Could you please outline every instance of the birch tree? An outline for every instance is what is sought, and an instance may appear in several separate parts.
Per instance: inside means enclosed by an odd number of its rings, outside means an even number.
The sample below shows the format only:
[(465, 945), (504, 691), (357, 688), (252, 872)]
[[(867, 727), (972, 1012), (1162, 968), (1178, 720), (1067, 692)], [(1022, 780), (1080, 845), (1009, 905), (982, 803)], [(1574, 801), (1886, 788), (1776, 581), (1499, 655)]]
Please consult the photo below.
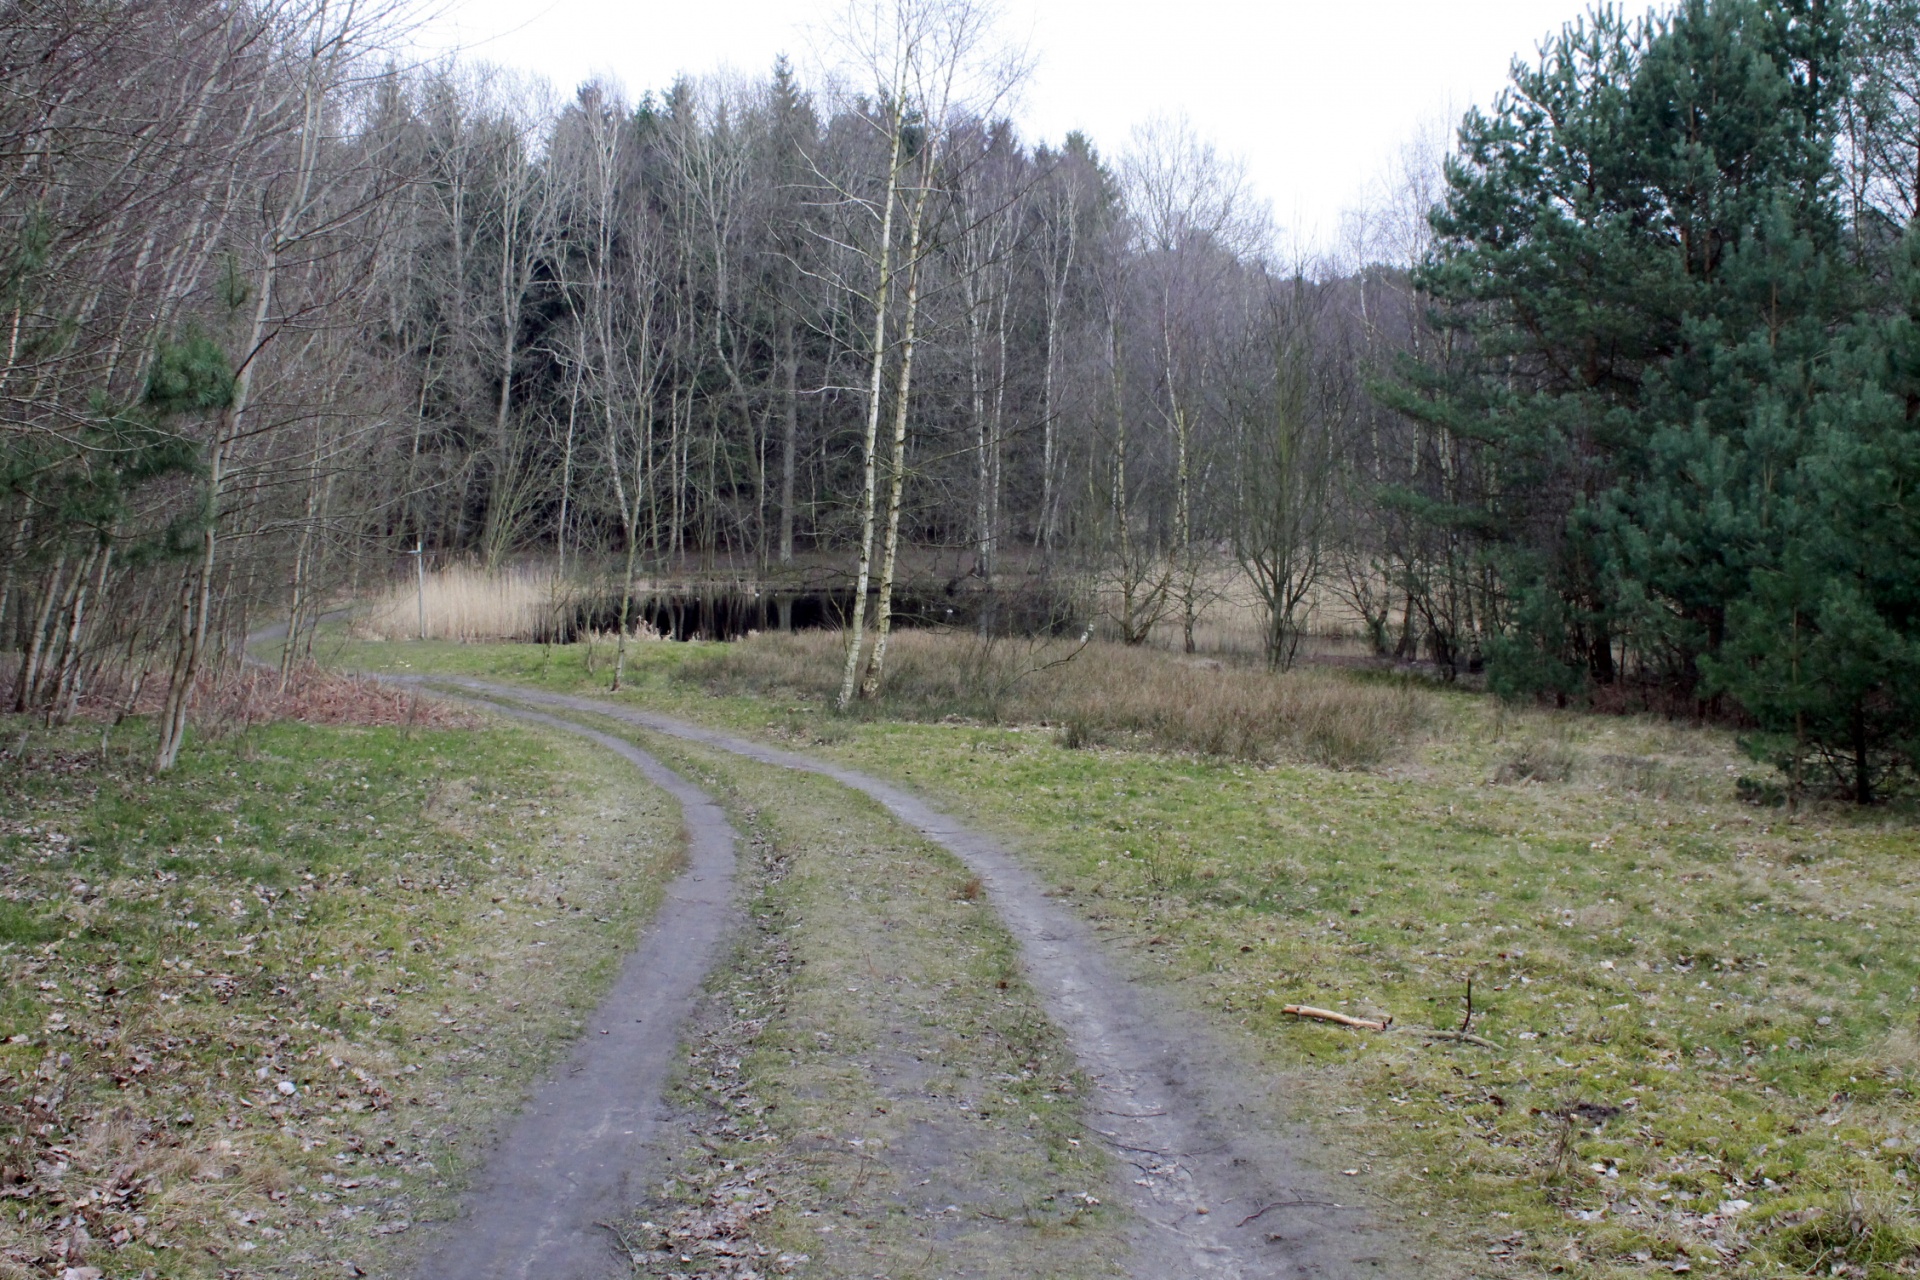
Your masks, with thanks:
[[(991, 42), (995, 10), (983, 0), (876, 0), (851, 6), (843, 31), (844, 47), (872, 95), (863, 108), (870, 128), (883, 139), (888, 158), (883, 183), (863, 201), (872, 238), (861, 253), (873, 265), (868, 352), (867, 417), (862, 446), (859, 553), (855, 576), (855, 605), (838, 703), (844, 709), (856, 695), (875, 696), (883, 679), (892, 618), (892, 595), (899, 564), (899, 527), (910, 443), (911, 395), (925, 257), (929, 247), (928, 209), (942, 171), (955, 112), (988, 117), (1024, 71)], [(877, 483), (881, 464), (879, 430), (889, 362), (896, 361), (891, 436), (886, 457), (885, 533), (875, 601), (872, 652), (865, 652), (866, 612), (880, 512)], [(885, 336), (898, 270), (906, 274), (897, 357)], [(905, 235), (896, 264), (895, 226)]]

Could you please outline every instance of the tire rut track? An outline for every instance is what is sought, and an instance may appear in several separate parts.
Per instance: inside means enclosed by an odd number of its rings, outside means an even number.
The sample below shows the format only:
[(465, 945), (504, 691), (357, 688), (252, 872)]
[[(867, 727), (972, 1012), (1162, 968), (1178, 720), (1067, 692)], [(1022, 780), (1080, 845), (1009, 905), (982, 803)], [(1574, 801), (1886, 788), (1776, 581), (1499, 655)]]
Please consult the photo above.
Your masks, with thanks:
[(438, 686), (618, 721), (774, 766), (817, 774), (863, 793), (971, 867), (1020, 948), (1030, 980), (1049, 1016), (1062, 1028), (1095, 1088), (1089, 1128), (1112, 1150), (1126, 1176), (1121, 1187), (1135, 1212), (1133, 1274), (1143, 1280), (1177, 1276), (1237, 1277), (1252, 1280), (1419, 1274), (1423, 1268), (1404, 1243), (1364, 1208), (1340, 1203), (1333, 1181), (1313, 1158), (1318, 1142), (1303, 1125), (1275, 1123), (1286, 1108), (1208, 1028), (1166, 996), (1130, 981), (1112, 965), (1082, 920), (1055, 901), (1009, 851), (898, 786), (853, 769), (619, 704), (466, 678), (440, 678)]
[[(739, 873), (743, 925), (734, 958), (721, 964), (693, 1036), (688, 1081), (705, 1095), (691, 1120), (717, 1141), (692, 1146), (651, 1180), (682, 1205), (698, 1200), (715, 1226), (774, 1192), (751, 1237), (716, 1244), (696, 1215), (691, 1236), (653, 1235), (656, 1254), (641, 1261), (646, 1275), (763, 1276), (805, 1253), (794, 1274), (821, 1277), (917, 1276), (972, 1280), (1123, 1278), (1130, 1213), (1110, 1195), (1111, 1160), (1084, 1132), (1083, 1080), (1059, 1027), (1043, 1014), (1011, 936), (977, 893), (966, 867), (860, 795), (825, 778), (767, 766), (692, 744), (662, 740), (651, 748), (722, 800), (747, 840)], [(732, 1178), (744, 1201), (706, 1191)]]
[(644, 1195), (643, 1177), (657, 1160), (655, 1139), (671, 1118), (666, 1101), (668, 1081), (683, 1059), (683, 1027), (732, 922), (736, 834), (722, 809), (707, 795), (634, 744), (575, 722), (480, 697), (472, 700), (492, 711), (582, 737), (624, 758), (681, 806), (689, 864), (674, 882), (569, 1056), (545, 1077), (485, 1164), (459, 1218), (444, 1226), (417, 1272), (420, 1280), (521, 1280), (532, 1276), (591, 1280), (631, 1275), (631, 1263), (607, 1226), (620, 1222)]

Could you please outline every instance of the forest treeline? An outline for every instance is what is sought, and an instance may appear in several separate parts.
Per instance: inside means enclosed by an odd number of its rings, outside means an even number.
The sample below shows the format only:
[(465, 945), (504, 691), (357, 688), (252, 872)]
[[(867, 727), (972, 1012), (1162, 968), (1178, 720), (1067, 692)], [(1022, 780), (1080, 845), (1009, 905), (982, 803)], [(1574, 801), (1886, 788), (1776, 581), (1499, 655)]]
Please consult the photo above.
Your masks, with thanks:
[(1238, 169), (1177, 121), (1147, 127), (1119, 154), (1022, 138), (1004, 110), (1021, 71), (973, 0), (891, 0), (853, 5), (837, 35), (838, 69), (808, 84), (783, 61), (759, 79), (688, 79), (634, 99), (599, 81), (565, 94), (467, 62), (402, 67), (367, 12), (300, 0), (93, 4), (39, 0), (0, 22), (0, 630), (14, 709), (65, 718), (87, 697), (160, 710), (162, 768), (181, 749), (195, 689), (260, 625), (287, 623), (284, 664), (343, 589), (385, 579), (409, 552), (498, 566), (534, 554), (629, 597), (631, 584), (700, 568), (756, 576), (833, 571), (855, 592), (841, 701), (880, 687), (895, 586), (934, 557), (978, 583), (1065, 599), (1119, 641), (1183, 640), (1229, 578), (1259, 600), (1269, 664), (1288, 666), (1315, 614), (1337, 600), (1381, 653), (1486, 673), (1500, 692), (1734, 717), (1797, 786), (1838, 785), (1865, 801), (1914, 768), (1920, 719), (1920, 532), (1914, 521), (1920, 115), (1917, 0), (1690, 0), (1640, 20), (1600, 9), (1516, 61), (1508, 90), (1464, 120), (1448, 156), (1410, 162), (1324, 259), (1289, 260)]

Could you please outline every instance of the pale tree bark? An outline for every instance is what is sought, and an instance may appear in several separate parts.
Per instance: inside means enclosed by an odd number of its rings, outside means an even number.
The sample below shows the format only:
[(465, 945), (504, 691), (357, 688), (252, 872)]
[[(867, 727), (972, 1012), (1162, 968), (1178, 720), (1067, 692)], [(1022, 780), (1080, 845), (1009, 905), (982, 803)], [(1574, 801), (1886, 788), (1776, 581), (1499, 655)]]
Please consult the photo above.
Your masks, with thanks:
[(89, 593), (96, 602), (104, 593), (112, 563), (113, 542), (111, 535), (103, 539), (91, 558), (92, 583), (82, 585), (76, 594), (71, 608), (57, 675), (50, 701), (50, 715), (55, 724), (66, 724), (76, 714), (82, 689), (83, 642), (85, 611)]
[(1198, 571), (1193, 551), (1192, 506), (1192, 418), (1179, 393), (1179, 374), (1173, 356), (1169, 329), (1163, 324), (1163, 375), (1167, 388), (1167, 415), (1170, 420), (1175, 449), (1174, 475), (1175, 499), (1172, 565), (1178, 577), (1184, 652), (1195, 653), (1195, 627), (1198, 603), (1195, 579)]
[(318, 451), (310, 461), (305, 486), (303, 519), (297, 535), (287, 598), (287, 621), (282, 639), (278, 678), (278, 690), (284, 694), (290, 685), (297, 658), (302, 615), (305, 609), (309, 558), (314, 538), (315, 521), (320, 505), (320, 480), (318, 474)]
[(876, 608), (874, 647), (860, 686), (862, 698), (877, 697), (883, 676), (892, 620), (892, 594), (898, 567), (899, 530), (907, 468), (908, 432), (920, 296), (924, 218), (929, 191), (924, 186), (916, 196), (909, 224), (906, 257), (907, 283), (905, 292), (901, 362), (893, 415), (885, 541)]
[(1120, 608), (1117, 622), (1123, 643), (1130, 646), (1144, 645), (1165, 609), (1172, 568), (1151, 548), (1140, 548), (1133, 535), (1132, 480), (1129, 468), (1129, 417), (1125, 401), (1117, 300), (1110, 301), (1107, 323), (1107, 353), (1112, 430), (1110, 437), (1109, 515), (1115, 528), (1116, 574)]
[[(611, 691), (622, 689), (629, 633), (632, 629), (631, 608), (638, 560), (643, 542), (641, 515), (651, 498), (654, 437), (653, 403), (656, 364), (651, 350), (653, 317), (652, 290), (648, 290), (643, 303), (638, 335), (638, 367), (632, 417), (608, 414), (607, 451), (625, 541), (616, 656)], [(631, 439), (622, 440), (627, 430), (634, 432)]]
[(218, 415), (213, 438), (207, 452), (199, 562), (183, 583), (178, 623), (178, 647), (160, 727), (161, 735), (155, 758), (156, 773), (172, 769), (183, 744), (194, 683), (199, 676), (208, 634), (218, 547), (218, 533), (228, 451), (237, 430), (244, 425), (254, 378), (267, 333), (283, 232), (292, 230), (284, 222), (270, 231), (263, 262), (256, 281), (257, 303), (244, 348), (246, 355), (235, 383), (231, 405)]
[(209, 635), (229, 453), (236, 439), (250, 426), (248, 416), (269, 339), (275, 331), (276, 292), (283, 258), (315, 230), (307, 223), (314, 216), (327, 113), (351, 55), (352, 22), (332, 23), (324, 7), (313, 10), (304, 35), (308, 50), (293, 77), (286, 109), (298, 113), (290, 141), (292, 151), (279, 204), (261, 238), (261, 257), (252, 282), (254, 303), (228, 405), (216, 415), (206, 451), (198, 563), (183, 583), (177, 633), (177, 648), (155, 755), (156, 772), (171, 770), (183, 745), (195, 683), (201, 672)]
[(1057, 482), (1061, 431), (1059, 394), (1061, 331), (1069, 284), (1075, 269), (1079, 249), (1081, 214), (1078, 165), (1070, 160), (1056, 164), (1040, 214), (1046, 238), (1039, 259), (1043, 284), (1044, 350), (1040, 411), (1042, 430), (1041, 495), (1035, 538), (1045, 552), (1051, 552), (1057, 527), (1059, 502)]
[[(978, 0), (878, 0), (865, 8), (854, 5), (853, 43), (878, 81), (890, 151), (880, 253), (889, 255), (894, 203), (908, 194), (901, 184), (903, 161), (910, 161), (913, 178), (907, 268), (910, 274), (903, 328), (909, 339), (902, 352), (902, 371), (896, 391), (893, 469), (889, 477), (887, 555), (876, 604), (878, 640), (861, 676), (865, 625), (865, 601), (871, 573), (876, 501), (876, 447), (887, 350), (882, 322), (888, 287), (876, 292), (862, 494), (862, 537), (853, 622), (837, 705), (844, 710), (856, 694), (875, 697), (884, 678), (887, 635), (891, 628), (891, 599), (898, 562), (898, 528), (906, 474), (912, 347), (920, 302), (919, 267), (924, 254), (927, 201), (941, 172), (955, 114), (963, 109), (977, 116), (986, 116), (1024, 74), (1025, 67), (988, 46), (993, 9)], [(905, 135), (911, 125), (915, 134), (913, 153), (907, 153)], [(891, 286), (890, 257), (882, 277)]]
[(1306, 624), (1304, 612), (1324, 573), (1331, 481), (1335, 468), (1334, 436), (1346, 406), (1339, 389), (1319, 386), (1313, 327), (1315, 303), (1310, 286), (1298, 279), (1279, 286), (1267, 320), (1244, 359), (1249, 368), (1265, 365), (1263, 385), (1243, 399), (1246, 408), (1238, 435), (1237, 470), (1241, 480), (1234, 523), (1234, 552), (1262, 603), (1264, 656), (1270, 670), (1283, 671), (1293, 665)]
[(540, 495), (541, 476), (530, 470), (514, 405), (514, 390), (521, 360), (521, 331), (540, 267), (553, 233), (553, 183), (542, 181), (535, 164), (531, 134), (537, 116), (515, 103), (498, 122), (501, 132), (491, 157), (496, 169), (498, 258), (495, 265), (493, 302), (496, 324), (493, 376), (497, 384), (493, 417), (491, 474), (482, 547), (485, 562), (492, 568), (508, 553), (524, 531), (529, 513)]
[(64, 580), (67, 553), (63, 545), (49, 572), (41, 597), (41, 602), (29, 631), (28, 648), (16, 677), (13, 710), (23, 714), (31, 708), (40, 677), (41, 664), (46, 649), (47, 633)]
[(959, 137), (947, 148), (961, 160), (951, 180), (954, 217), (958, 223), (952, 253), (963, 305), (973, 462), (973, 529), (974, 573), (991, 585), (998, 570), (1000, 453), (1006, 399), (1007, 321), (1025, 206), (1024, 176), (1010, 171), (1006, 137), (1001, 130), (979, 124), (961, 125)]
[(896, 62), (889, 122), (889, 157), (878, 236), (873, 257), (878, 271), (872, 299), (866, 410), (862, 446), (862, 477), (859, 498), (860, 541), (846, 655), (837, 706), (844, 711), (856, 692), (864, 646), (868, 592), (877, 519), (877, 447), (887, 355), (886, 325), (893, 283), (893, 224), (899, 196), (904, 128), (905, 49)]
[(556, 521), (556, 544), (557, 576), (564, 581), (566, 575), (570, 509), (573, 488), (574, 454), (577, 420), (580, 396), (580, 372), (577, 363), (572, 373), (565, 432), (562, 449), (562, 466), (559, 508)]
[(1173, 510), (1168, 552), (1172, 587), (1179, 605), (1184, 650), (1194, 652), (1197, 618), (1206, 601), (1201, 577), (1205, 566), (1196, 534), (1196, 437), (1202, 400), (1197, 391), (1209, 382), (1208, 354), (1227, 276), (1260, 237), (1261, 219), (1249, 210), (1243, 169), (1198, 140), (1185, 120), (1154, 120), (1137, 131), (1121, 172), (1136, 226), (1136, 248), (1154, 284), (1160, 412), (1173, 450)]
[(563, 281), (573, 322), (573, 383), (564, 471), (571, 475), (573, 415), (583, 395), (598, 422), (607, 479), (613, 488), (624, 545), (612, 690), (623, 687), (632, 622), (632, 603), (640, 557), (653, 540), (644, 518), (654, 499), (655, 404), (662, 361), (655, 351), (656, 301), (659, 295), (657, 230), (623, 194), (623, 122), (629, 114), (626, 105), (602, 85), (583, 91), (573, 135), (552, 148), (548, 168), (563, 171), (551, 181), (568, 184), (568, 224), (580, 244), (582, 278)]
[(799, 355), (790, 312), (783, 306), (781, 311), (779, 360), (780, 364), (782, 420), (781, 427), (778, 546), (778, 562), (783, 565), (791, 564), (794, 558), (795, 508), (795, 487), (798, 455), (799, 409), (798, 373)]

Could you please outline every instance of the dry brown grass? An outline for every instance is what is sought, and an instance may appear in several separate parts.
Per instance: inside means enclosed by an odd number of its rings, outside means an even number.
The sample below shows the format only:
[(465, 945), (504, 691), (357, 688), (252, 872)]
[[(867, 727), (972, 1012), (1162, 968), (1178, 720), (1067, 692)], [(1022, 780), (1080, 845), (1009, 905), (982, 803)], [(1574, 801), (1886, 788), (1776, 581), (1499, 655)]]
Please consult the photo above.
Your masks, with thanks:
[[(308, 661), (293, 668), (283, 686), (278, 670), (261, 665), (223, 665), (200, 673), (190, 704), (194, 723), (203, 731), (221, 734), (284, 720), (331, 726), (409, 726), (423, 728), (474, 727), (476, 718), (409, 690), (373, 678), (321, 667)], [(125, 671), (108, 668), (97, 673), (76, 706), (79, 720), (116, 724), (127, 715), (157, 715), (164, 707), (167, 691), (166, 680), (149, 675), (136, 689)]]
[[(1264, 652), (1265, 612), (1253, 582), (1232, 561), (1212, 562), (1193, 581), (1197, 607), (1194, 631), (1195, 650), (1204, 654), (1257, 657)], [(1302, 612), (1307, 633), (1303, 649), (1308, 652), (1356, 654), (1367, 652), (1365, 621), (1336, 593), (1324, 585), (1310, 592)], [(1150, 647), (1166, 650), (1181, 650), (1184, 640), (1179, 600), (1171, 598), (1148, 640)], [(1121, 608), (1118, 592), (1108, 582), (1093, 594), (1097, 610), (1103, 620), (1118, 616)], [(1117, 630), (1104, 620), (1097, 633), (1117, 639)]]
[(196, 698), (196, 721), (215, 731), (244, 730), (258, 724), (287, 720), (317, 725), (342, 726), (408, 726), (422, 728), (474, 728), (476, 717), (409, 690), (370, 678), (305, 664), (293, 670), (283, 688), (277, 671), (249, 666), (206, 684)]
[[(901, 632), (892, 639), (887, 685), (868, 713), (920, 720), (954, 717), (1051, 725), (1068, 746), (1089, 746), (1133, 740), (1160, 748), (1252, 760), (1302, 759), (1337, 768), (1368, 768), (1399, 755), (1430, 719), (1429, 694), (1407, 682), (1358, 679), (1341, 672), (1305, 668), (1277, 676), (1263, 670), (1108, 643), (1029, 642), (930, 632)], [(759, 635), (688, 663), (684, 674), (721, 692), (754, 694), (787, 700), (822, 701), (835, 695), (843, 646), (840, 632)]]
[[(535, 639), (550, 629), (563, 610), (573, 603), (574, 587), (548, 568), (522, 568), (488, 572), (480, 568), (456, 565), (427, 574), (424, 590), (425, 638), (466, 642)], [(374, 599), (352, 624), (352, 631), (358, 638), (383, 640), (419, 638), (421, 631), (421, 592), (410, 576), (397, 582), (383, 595)]]

